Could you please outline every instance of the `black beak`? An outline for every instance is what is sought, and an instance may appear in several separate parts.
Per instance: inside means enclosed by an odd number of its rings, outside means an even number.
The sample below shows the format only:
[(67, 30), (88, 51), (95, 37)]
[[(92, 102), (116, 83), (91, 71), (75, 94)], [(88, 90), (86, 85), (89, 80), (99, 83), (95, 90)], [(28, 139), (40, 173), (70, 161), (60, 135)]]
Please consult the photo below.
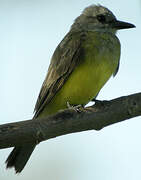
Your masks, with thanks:
[(130, 23), (125, 22), (116, 20), (112, 22), (111, 21), (112, 28), (114, 28), (118, 30), (118, 29), (122, 29), (135, 28), (136, 26)]

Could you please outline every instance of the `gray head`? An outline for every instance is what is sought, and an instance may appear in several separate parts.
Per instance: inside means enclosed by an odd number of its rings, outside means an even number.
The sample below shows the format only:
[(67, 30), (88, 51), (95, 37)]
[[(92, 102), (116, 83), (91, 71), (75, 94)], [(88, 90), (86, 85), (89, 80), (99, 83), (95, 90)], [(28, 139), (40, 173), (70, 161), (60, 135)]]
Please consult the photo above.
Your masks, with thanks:
[(73, 30), (80, 30), (95, 31), (100, 30), (98, 31), (107, 32), (116, 33), (117, 30), (122, 29), (131, 28), (136, 27), (132, 24), (120, 21), (118, 21), (114, 15), (110, 10), (103, 6), (99, 5), (92, 5), (88, 7), (84, 9), (84, 10), (80, 16), (76, 18), (75, 22), (74, 23), (71, 28)]

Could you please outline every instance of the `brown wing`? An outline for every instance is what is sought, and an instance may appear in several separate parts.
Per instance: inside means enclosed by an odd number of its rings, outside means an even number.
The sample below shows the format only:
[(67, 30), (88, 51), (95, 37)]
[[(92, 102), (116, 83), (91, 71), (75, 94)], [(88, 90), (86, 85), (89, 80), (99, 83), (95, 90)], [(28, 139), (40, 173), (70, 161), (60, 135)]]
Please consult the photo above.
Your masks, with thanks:
[(51, 100), (63, 85), (71, 73), (74, 69), (79, 63), (79, 57), (82, 52), (83, 52), (81, 46), (82, 37), (84, 37), (84, 33), (82, 36), (82, 33), (70, 33), (72, 32), (68, 33), (58, 46), (55, 51), (51, 60), (47, 75), (44, 81), (37, 100), (35, 107), (35, 116), (33, 117), (37, 117), (43, 109)]

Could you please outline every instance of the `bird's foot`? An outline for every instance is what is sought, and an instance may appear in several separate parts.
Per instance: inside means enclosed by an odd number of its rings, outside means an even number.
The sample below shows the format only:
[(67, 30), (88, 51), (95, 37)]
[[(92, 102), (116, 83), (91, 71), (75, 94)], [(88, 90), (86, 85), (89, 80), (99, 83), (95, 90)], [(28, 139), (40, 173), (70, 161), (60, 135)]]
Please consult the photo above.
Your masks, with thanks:
[(67, 104), (66, 102), (68, 109), (71, 109), (75, 111), (80, 113), (81, 112), (82, 112), (83, 105), (71, 105), (67, 100)]

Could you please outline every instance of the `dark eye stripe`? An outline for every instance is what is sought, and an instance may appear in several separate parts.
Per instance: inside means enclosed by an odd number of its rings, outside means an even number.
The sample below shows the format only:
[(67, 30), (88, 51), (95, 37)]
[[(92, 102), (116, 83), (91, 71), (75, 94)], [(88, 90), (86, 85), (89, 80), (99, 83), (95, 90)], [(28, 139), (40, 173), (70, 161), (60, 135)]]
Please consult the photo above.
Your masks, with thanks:
[(97, 17), (98, 21), (102, 23), (106, 22), (106, 19), (104, 15), (98, 15)]

